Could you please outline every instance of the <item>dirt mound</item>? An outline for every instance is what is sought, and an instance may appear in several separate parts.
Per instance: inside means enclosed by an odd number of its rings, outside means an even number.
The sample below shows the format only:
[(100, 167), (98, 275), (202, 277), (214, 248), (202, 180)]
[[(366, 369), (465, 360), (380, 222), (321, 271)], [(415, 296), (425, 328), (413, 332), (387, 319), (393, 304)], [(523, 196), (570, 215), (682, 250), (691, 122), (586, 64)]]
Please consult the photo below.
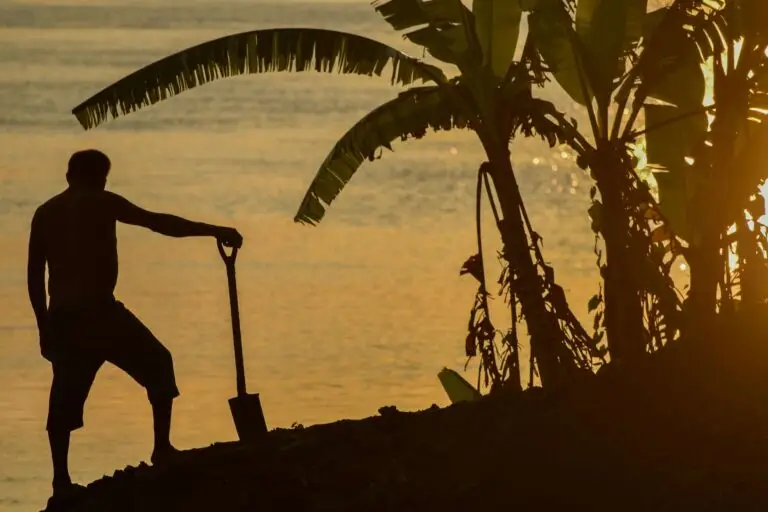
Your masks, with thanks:
[(492, 510), (501, 507), (510, 510), (627, 511), (768, 510), (768, 399), (768, 368), (758, 334), (738, 333), (737, 338), (712, 337), (721, 341), (679, 342), (652, 356), (638, 368), (607, 368), (591, 381), (555, 394), (533, 389), (517, 397), (501, 396), (408, 414), (384, 407), (380, 416), (292, 430), (276, 429), (260, 444), (225, 443), (186, 452), (178, 463), (166, 468), (129, 468), (90, 484), (83, 500), (69, 511), (263, 511)]

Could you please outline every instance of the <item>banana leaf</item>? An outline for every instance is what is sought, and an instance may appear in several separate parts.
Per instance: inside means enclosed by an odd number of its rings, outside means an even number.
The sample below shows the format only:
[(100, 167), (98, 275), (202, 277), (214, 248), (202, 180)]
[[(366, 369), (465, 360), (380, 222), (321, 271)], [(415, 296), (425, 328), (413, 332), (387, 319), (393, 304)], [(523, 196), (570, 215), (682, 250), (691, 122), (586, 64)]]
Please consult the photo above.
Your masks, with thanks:
[(455, 371), (444, 367), (437, 375), (445, 391), (452, 403), (456, 403), (466, 401), (474, 401), (483, 398), (479, 391)]
[(366, 159), (371, 160), (376, 159), (376, 152), (384, 148), (391, 149), (391, 142), (411, 138), (422, 138), (430, 128), (436, 131), (470, 127), (470, 121), (458, 113), (450, 97), (452, 85), (440, 86), (414, 87), (402, 93), (394, 99), (380, 106), (358, 121), (336, 144), (324, 161), (305, 194), (294, 221), (314, 225), (322, 219), (328, 206), (338, 195)]
[(642, 54), (637, 64), (641, 83), (637, 93), (664, 102), (668, 105), (647, 103), (644, 108), (646, 118), (648, 163), (652, 166), (662, 168), (664, 172), (655, 174), (659, 192), (660, 208), (677, 234), (689, 242), (692, 234), (685, 212), (696, 176), (685, 160), (692, 154), (693, 146), (705, 138), (708, 128), (707, 116), (703, 109), (706, 83), (702, 67), (702, 58), (723, 45), (710, 37), (713, 30), (717, 30), (723, 19), (717, 16), (706, 15), (702, 12), (677, 10), (673, 6), (648, 13), (645, 24)]
[[(557, 82), (573, 100), (584, 106), (591, 104), (594, 92), (582, 63), (583, 58), (582, 45), (578, 36), (575, 31), (571, 16), (562, 0), (539, 0), (528, 17), (529, 34), (533, 39), (535, 45), (545, 62), (550, 68)], [(582, 85), (582, 78), (587, 91), (585, 96)]]
[(708, 123), (706, 114), (702, 111), (687, 118), (669, 122), (679, 117), (679, 109), (671, 105), (645, 105), (646, 125), (652, 128), (646, 135), (647, 157), (650, 165), (661, 168), (665, 171), (655, 173), (654, 177), (658, 184), (660, 207), (676, 234), (685, 240), (690, 240), (692, 235), (691, 226), (687, 219), (686, 208), (692, 192), (689, 185), (690, 180), (694, 179), (693, 170), (685, 161), (685, 157), (691, 154), (695, 143), (706, 134)]
[(584, 46), (585, 67), (588, 71), (589, 80), (601, 105), (608, 106), (616, 79), (623, 75), (625, 71), (624, 55), (632, 41), (639, 40), (642, 35), (643, 22), (646, 14), (647, 0), (578, 0), (576, 14), (576, 33)]
[(472, 14), (460, 0), (432, 0), (425, 2), (421, 0), (377, 0), (374, 4), (375, 9), (395, 30), (400, 31), (425, 24), (463, 23), (465, 16)]
[(475, 19), (475, 29), (483, 54), (483, 65), (490, 67), (496, 77), (504, 78), (514, 58), (518, 42), (523, 11), (522, 7), (518, 0), (473, 0), (473, 12)]
[(473, 13), (459, 0), (431, 0), (427, 2), (420, 0), (377, 0), (374, 4), (376, 11), (397, 31), (413, 30), (403, 36), (415, 44), (422, 46), (436, 59), (462, 67), (471, 62), (475, 52), (476, 42), (472, 33)]
[(227, 36), (191, 47), (152, 63), (112, 84), (74, 108), (73, 113), (85, 130), (95, 127), (109, 119), (128, 114), (214, 80), (239, 75), (286, 71), (302, 71), (381, 76), (387, 65), (392, 65), (391, 83), (407, 86), (415, 82), (443, 82), (447, 79), (440, 69), (409, 56), (387, 45), (368, 38), (341, 32), (308, 28), (285, 28), (250, 31)]
[(764, 41), (768, 38), (768, 2), (765, 0), (739, 0), (735, 2), (740, 11), (740, 21), (745, 35), (751, 39), (756, 39)]

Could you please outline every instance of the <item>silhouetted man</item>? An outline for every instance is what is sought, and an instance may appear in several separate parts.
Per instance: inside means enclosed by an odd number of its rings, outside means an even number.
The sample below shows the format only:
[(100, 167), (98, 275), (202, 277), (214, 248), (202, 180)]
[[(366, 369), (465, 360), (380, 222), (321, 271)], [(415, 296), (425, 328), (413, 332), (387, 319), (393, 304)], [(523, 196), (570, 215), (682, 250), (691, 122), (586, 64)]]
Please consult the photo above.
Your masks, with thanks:
[[(178, 395), (171, 354), (140, 321), (113, 296), (118, 274), (116, 222), (138, 225), (170, 237), (211, 236), (229, 246), (241, 246), (243, 237), (234, 229), (193, 222), (179, 217), (143, 210), (117, 194), (105, 190), (111, 160), (97, 149), (75, 152), (70, 158), (67, 173), (68, 188), (39, 207), (32, 218), (28, 257), (28, 291), (38, 324), (42, 355), (52, 363), (53, 377), (50, 394), (47, 427), (53, 463), (53, 498), (65, 498), (77, 493), (83, 487), (72, 483), (68, 469), (69, 433), (82, 427), (84, 404), (97, 372), (103, 363), (107, 361), (122, 369), (145, 388), (152, 407), (154, 424), (154, 447), (151, 460), (154, 465), (177, 453), (170, 441), (172, 402)], [(47, 262), (49, 272), (48, 291), (50, 303), (46, 305), (45, 266)]]

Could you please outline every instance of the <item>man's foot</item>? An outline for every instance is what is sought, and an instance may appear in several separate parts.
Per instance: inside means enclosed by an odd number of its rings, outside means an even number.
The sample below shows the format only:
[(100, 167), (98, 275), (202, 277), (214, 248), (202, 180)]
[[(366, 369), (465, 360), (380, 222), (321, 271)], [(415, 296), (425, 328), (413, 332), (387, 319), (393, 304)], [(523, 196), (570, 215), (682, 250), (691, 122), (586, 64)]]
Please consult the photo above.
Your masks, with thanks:
[(48, 507), (54, 507), (54, 509), (59, 506), (67, 506), (73, 503), (77, 500), (84, 494), (86, 487), (82, 485), (70, 482), (65, 482), (67, 483), (55, 484), (53, 490), (53, 494), (48, 501)]
[(151, 456), (151, 461), (153, 465), (160, 465), (165, 464), (170, 462), (178, 456), (182, 452), (171, 445), (170, 446), (160, 449), (156, 448), (153, 452)]

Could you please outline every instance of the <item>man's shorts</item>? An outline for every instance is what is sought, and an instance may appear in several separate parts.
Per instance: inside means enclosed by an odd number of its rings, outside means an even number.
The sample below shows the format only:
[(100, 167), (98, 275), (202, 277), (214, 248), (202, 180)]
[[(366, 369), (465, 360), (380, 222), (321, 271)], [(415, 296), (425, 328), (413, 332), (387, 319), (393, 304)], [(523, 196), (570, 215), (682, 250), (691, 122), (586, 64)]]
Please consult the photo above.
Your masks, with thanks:
[(43, 352), (45, 357), (51, 361), (53, 369), (53, 380), (50, 393), (47, 430), (62, 431), (72, 431), (82, 427), (84, 406), (91, 387), (98, 371), (104, 362), (110, 362), (124, 371), (146, 389), (150, 402), (171, 400), (180, 394), (176, 384), (172, 358), (170, 353), (142, 322), (119, 301), (109, 299), (84, 304), (78, 307), (61, 308), (50, 313), (43, 338)]

